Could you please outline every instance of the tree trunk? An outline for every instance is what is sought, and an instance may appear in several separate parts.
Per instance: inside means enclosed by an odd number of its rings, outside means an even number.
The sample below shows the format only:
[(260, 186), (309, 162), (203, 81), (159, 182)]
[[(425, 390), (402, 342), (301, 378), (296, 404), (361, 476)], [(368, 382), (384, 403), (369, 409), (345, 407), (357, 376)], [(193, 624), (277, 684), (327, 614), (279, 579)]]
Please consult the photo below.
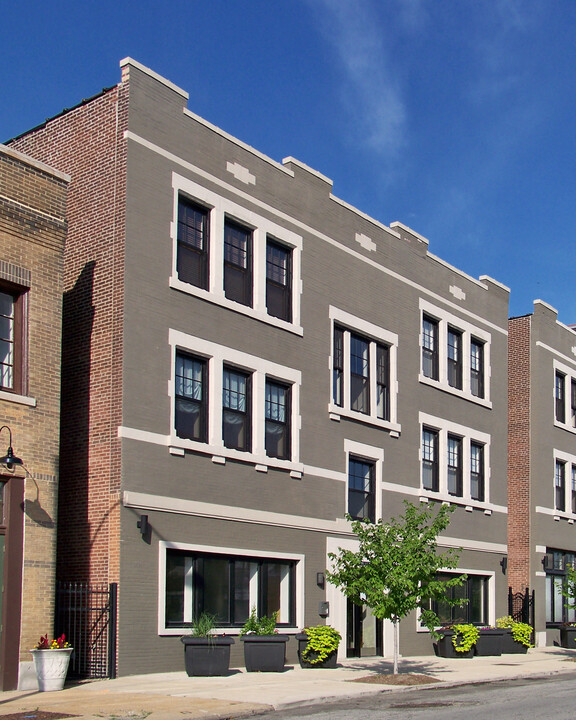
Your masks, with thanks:
[(394, 675), (398, 674), (398, 668), (399, 646), (399, 620), (397, 617), (392, 619), (393, 625), (394, 634), (393, 651), (393, 673)]

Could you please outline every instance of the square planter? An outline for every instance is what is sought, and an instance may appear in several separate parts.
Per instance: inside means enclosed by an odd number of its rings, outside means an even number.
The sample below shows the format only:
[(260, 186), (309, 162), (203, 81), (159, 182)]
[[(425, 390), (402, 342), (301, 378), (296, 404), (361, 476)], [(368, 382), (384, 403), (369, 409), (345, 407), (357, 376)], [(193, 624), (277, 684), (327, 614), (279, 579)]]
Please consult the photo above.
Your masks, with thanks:
[(280, 672), (284, 669), (286, 650), (286, 644), (290, 637), (286, 635), (245, 635), (240, 638), (244, 645), (244, 654), (245, 664), (247, 672)]
[(502, 639), (502, 654), (522, 654), (527, 653), (528, 647), (521, 643), (514, 640), (512, 633), (510, 629), (505, 629)]
[(496, 628), (479, 629), (480, 634), (474, 650), (476, 655), (481, 656), (500, 656), (502, 653), (502, 649), (504, 630)]
[(298, 655), (301, 668), (337, 668), (337, 650), (331, 653), (326, 659), (319, 663), (309, 662), (313, 660), (317, 657), (317, 653), (313, 651), (308, 656), (310, 660), (302, 657), (308, 643), (308, 638), (306, 634), (299, 634), (295, 636), (298, 643)]
[(436, 652), (439, 657), (450, 658), (472, 658), (474, 655), (474, 646), (466, 652), (457, 652), (452, 643), (453, 631), (447, 630), (443, 632), (443, 637), (436, 643)]
[(561, 647), (576, 650), (576, 627), (560, 627), (560, 635)]
[(181, 640), (185, 647), (185, 668), (188, 676), (220, 676), (228, 673), (230, 660), (230, 646), (235, 643), (231, 637), (212, 636), (208, 637), (182, 637)]

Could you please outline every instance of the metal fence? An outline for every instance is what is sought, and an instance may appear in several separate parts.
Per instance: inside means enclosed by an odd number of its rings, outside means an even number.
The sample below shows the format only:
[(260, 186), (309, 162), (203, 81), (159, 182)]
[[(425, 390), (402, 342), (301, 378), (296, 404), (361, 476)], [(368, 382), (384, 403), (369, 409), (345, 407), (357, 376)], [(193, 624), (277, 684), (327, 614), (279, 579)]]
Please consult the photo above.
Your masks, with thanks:
[(69, 668), (69, 677), (79, 679), (116, 678), (117, 588), (117, 584), (93, 584), (74, 582), (57, 582), (55, 632), (59, 635), (63, 633), (74, 649)]
[(528, 587), (524, 592), (513, 593), (509, 586), (508, 599), (508, 613), (516, 621), (526, 623), (534, 627), (534, 605), (535, 595), (534, 591), (530, 592)]

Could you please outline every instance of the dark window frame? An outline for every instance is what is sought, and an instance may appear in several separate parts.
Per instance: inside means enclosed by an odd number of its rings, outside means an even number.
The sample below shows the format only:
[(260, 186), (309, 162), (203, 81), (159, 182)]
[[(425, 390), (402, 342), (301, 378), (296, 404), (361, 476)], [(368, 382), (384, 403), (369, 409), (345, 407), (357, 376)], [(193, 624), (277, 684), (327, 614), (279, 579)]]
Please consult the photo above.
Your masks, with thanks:
[[(347, 484), (348, 490), (348, 514), (355, 520), (368, 520), (375, 523), (375, 476), (376, 464), (374, 460), (368, 459), (354, 455), (350, 455), (348, 459), (348, 480)], [(353, 511), (357, 506), (368, 510), (362, 514)], [(362, 467), (368, 470), (367, 477), (365, 473), (360, 474), (356, 469)], [(363, 481), (363, 487), (359, 486), (360, 481)], [(366, 489), (366, 480), (368, 486)]]
[[(285, 460), (290, 460), (292, 451), (291, 433), (292, 423), (292, 385), (288, 383), (267, 377), (265, 383), (265, 449), (267, 457), (272, 457)], [(284, 404), (273, 401), (268, 392), (269, 388), (276, 388), (284, 393)], [(281, 434), (282, 438), (280, 442), (276, 442), (276, 449), (272, 447), (272, 436)], [(283, 407), (284, 420), (279, 419), (280, 411)], [(283, 444), (284, 450), (280, 452), (277, 448)]]
[(472, 395), (479, 398), (484, 398), (485, 390), (484, 370), (485, 356), (485, 343), (473, 336), (470, 341), (470, 387)]
[(177, 249), (177, 275), (180, 280), (205, 290), (209, 290), (210, 221), (210, 209), (190, 199), (179, 193), (178, 200)]
[[(572, 552), (550, 548), (546, 548), (546, 554), (544, 560), (544, 565), (546, 576), (545, 611), (546, 627), (557, 627), (568, 622), (572, 623), (576, 621), (576, 611), (565, 607), (565, 598), (561, 597), (558, 609), (555, 599), (559, 585), (566, 587), (567, 578), (566, 574), (569, 565), (574, 566), (576, 561), (576, 554)], [(555, 612), (559, 609), (560, 613)]]
[(566, 420), (565, 395), (566, 389), (566, 375), (559, 371), (555, 371), (555, 418), (557, 422), (565, 424)]
[[(5, 319), (8, 331), (7, 337), (0, 337), (0, 354), (2, 353), (1, 346), (6, 346), (7, 351), (3, 356), (0, 365), (0, 390), (16, 394), (26, 394), (26, 389), (24, 360), (26, 356), (25, 343), (26, 338), (24, 330), (26, 322), (26, 301), (28, 289), (13, 284), (0, 281), (0, 295), (4, 295), (10, 299), (12, 311), (9, 315), (2, 314), (1, 318)], [(4, 367), (8, 368), (9, 382), (5, 381)], [(9, 359), (10, 353), (12, 356), (10, 363)], [(3, 361), (8, 358), (8, 362)]]
[(463, 360), (462, 356), (463, 336), (462, 331), (449, 325), (447, 329), (447, 373), (448, 385), (456, 389), (462, 390), (463, 370)]
[[(484, 459), (485, 446), (481, 443), (470, 441), (470, 495), (473, 500), (483, 502), (485, 499), (485, 482)], [(474, 455), (474, 450), (477, 450), (477, 456)], [(475, 492), (474, 488), (477, 488)]]
[[(278, 318), (287, 322), (292, 322), (292, 259), (293, 249), (274, 239), (267, 237), (266, 244), (266, 303), (267, 311), (270, 316)], [(285, 258), (285, 266), (274, 261), (274, 250), (276, 254), (276, 258), (283, 253)], [(285, 281), (281, 282), (284, 275)]]
[(422, 322), (422, 374), (429, 379), (435, 380), (439, 380), (439, 321), (430, 315), (424, 314)]
[[(430, 608), (437, 613), (442, 624), (453, 624), (458, 623), (473, 624), (477, 626), (488, 626), (489, 614), (489, 590), (490, 576), (475, 574), (469, 574), (463, 585), (447, 589), (447, 598), (452, 599), (459, 599), (468, 598), (469, 601), (461, 606), (446, 605), (442, 608), (442, 601), (430, 600)], [(460, 573), (442, 572), (437, 575), (438, 579), (447, 580), (459, 575)]]
[[(208, 389), (208, 360), (203, 357), (179, 350), (176, 353), (175, 384), (175, 413), (174, 424), (176, 435), (181, 438), (206, 443), (208, 439), (208, 410), (209, 406)], [(178, 358), (198, 364), (201, 368), (200, 389), (200, 399), (193, 398), (192, 393), (196, 393), (196, 378), (188, 381), (193, 383), (191, 394), (178, 393), (179, 383), (178, 378), (182, 377), (182, 388), (186, 380), (185, 376), (178, 376)], [(183, 428), (183, 421), (188, 413), (193, 412), (192, 408), (198, 408), (198, 432), (192, 432)]]
[(447, 438), (447, 488), (448, 494), (457, 497), (463, 497), (463, 437), (448, 433)]
[(253, 233), (252, 229), (226, 216), (224, 223), (224, 264), (223, 283), (225, 297), (230, 300), (249, 307), (253, 307)]
[[(434, 492), (439, 492), (439, 430), (425, 426), (422, 430), (422, 484), (424, 489)], [(428, 477), (432, 481), (427, 483)]]
[(333, 336), (333, 377), (332, 398), (335, 405), (339, 407), (344, 407), (344, 334), (347, 330), (335, 324)]
[[(222, 438), (224, 446), (230, 449), (235, 449), (240, 451), (251, 452), (252, 448), (252, 373), (244, 371), (228, 364), (224, 364), (222, 372)], [(225, 379), (227, 374), (243, 378), (245, 385), (244, 393), (225, 387)], [(236, 434), (239, 440), (237, 443), (232, 441), (232, 431), (235, 424), (242, 426)], [(243, 399), (244, 410), (238, 409)], [(239, 441), (243, 437), (243, 442)]]
[(555, 464), (555, 479), (554, 483), (555, 491), (555, 504), (554, 506), (557, 511), (565, 512), (566, 506), (566, 470), (567, 462), (562, 460), (556, 459)]

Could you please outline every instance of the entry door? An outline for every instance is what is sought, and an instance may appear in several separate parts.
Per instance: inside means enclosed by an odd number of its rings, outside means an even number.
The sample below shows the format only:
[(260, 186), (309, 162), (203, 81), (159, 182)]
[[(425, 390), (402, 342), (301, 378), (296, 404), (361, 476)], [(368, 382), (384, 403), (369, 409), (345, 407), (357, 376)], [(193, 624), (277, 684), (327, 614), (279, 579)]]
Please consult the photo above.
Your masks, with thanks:
[(362, 624), (363, 606), (355, 605), (349, 598), (347, 601), (347, 657), (360, 657), (362, 645)]
[(347, 657), (383, 656), (383, 622), (375, 618), (366, 606), (357, 605), (348, 600), (347, 603)]

